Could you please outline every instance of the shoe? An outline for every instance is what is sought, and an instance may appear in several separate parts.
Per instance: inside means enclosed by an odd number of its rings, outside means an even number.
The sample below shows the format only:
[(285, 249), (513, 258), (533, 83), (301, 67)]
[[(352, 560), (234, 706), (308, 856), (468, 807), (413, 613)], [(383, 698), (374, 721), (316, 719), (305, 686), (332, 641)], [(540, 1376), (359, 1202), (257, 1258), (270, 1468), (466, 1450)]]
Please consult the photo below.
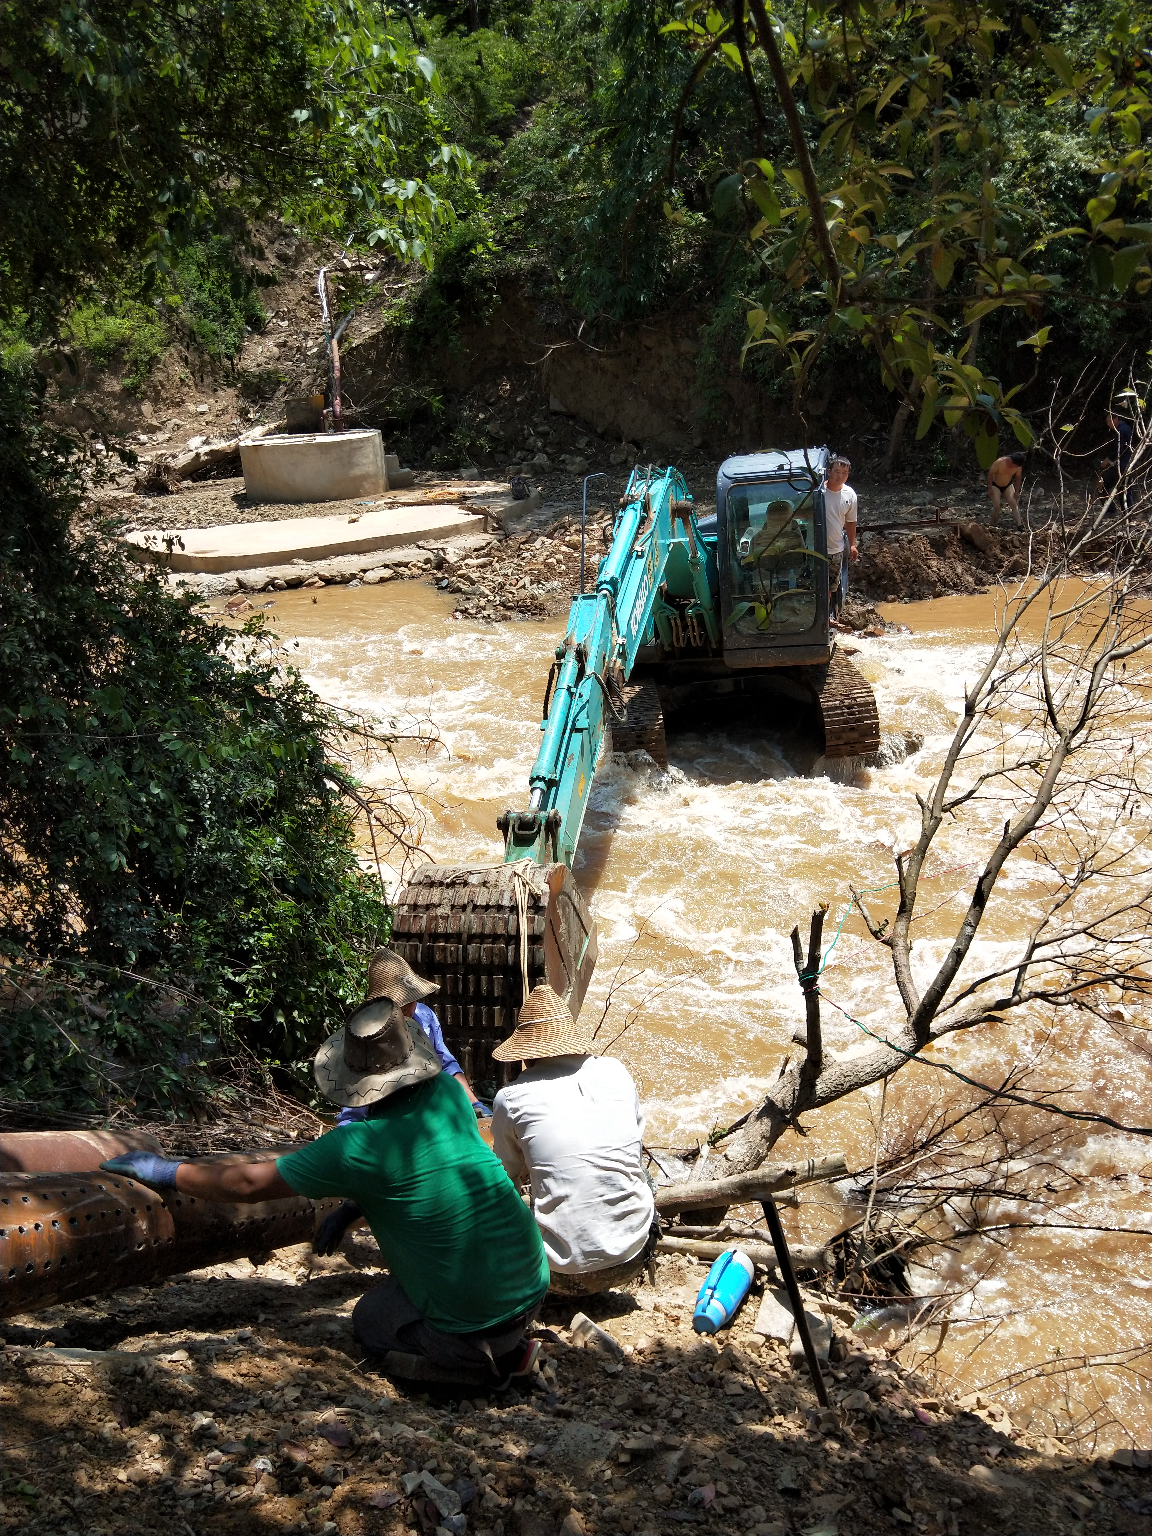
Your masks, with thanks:
[(430, 1361), (425, 1356), (399, 1351), (389, 1351), (380, 1356), (376, 1356), (388, 1376), (407, 1382), (420, 1382), (464, 1386), (471, 1388), (487, 1388), (491, 1380), (491, 1372), (483, 1366), (472, 1368), (465, 1366), (445, 1367)]
[(511, 1373), (513, 1377), (521, 1378), (532, 1375), (535, 1370), (540, 1353), (541, 1347), (539, 1340), (534, 1339), (527, 1342), (524, 1352), (518, 1365)]
[(527, 1342), (522, 1352), (514, 1351), (501, 1357), (496, 1361), (501, 1373), (493, 1390), (498, 1391), (506, 1390), (514, 1381), (522, 1380), (529, 1377), (534, 1373), (540, 1353), (540, 1341), (535, 1339)]

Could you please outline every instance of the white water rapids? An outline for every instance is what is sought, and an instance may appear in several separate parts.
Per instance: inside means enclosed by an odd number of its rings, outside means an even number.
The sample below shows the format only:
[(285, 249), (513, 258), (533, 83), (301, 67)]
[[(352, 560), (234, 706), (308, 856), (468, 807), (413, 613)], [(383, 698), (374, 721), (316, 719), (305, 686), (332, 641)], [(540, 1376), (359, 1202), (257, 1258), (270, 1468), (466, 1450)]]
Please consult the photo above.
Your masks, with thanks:
[[(840, 1051), (865, 1039), (860, 1024), (882, 1033), (900, 1017), (889, 952), (848, 912), (848, 886), (870, 889), (876, 914), (893, 912), (893, 851), (914, 841), (919, 826), (915, 794), (929, 791), (962, 705), (963, 689), (987, 653), (991, 599), (974, 597), (901, 607), (892, 613), (914, 631), (861, 640), (855, 662), (876, 688), (883, 730), (922, 735), (923, 750), (897, 765), (840, 782), (795, 773), (782, 742), (742, 731), (672, 737), (667, 775), (608, 758), (599, 767), (575, 871), (600, 926), (600, 961), (586, 1005), (598, 1019), (612, 994), (602, 1033), (639, 1081), (652, 1145), (688, 1145), (752, 1107), (778, 1070), (803, 1011), (787, 935), (826, 900), (825, 1046)], [(435, 722), (444, 750), (399, 755), (426, 817), (422, 848), (438, 862), (491, 864), (502, 857), (496, 814), (527, 803), (527, 776), (539, 743), (539, 705), (562, 621), (485, 626), (450, 619), (451, 600), (419, 583), (281, 594), (271, 621), (308, 680), (328, 699), (406, 725), (419, 716)], [(968, 1239), (915, 1275), (918, 1289), (954, 1291), (953, 1321), (934, 1361), (944, 1383), (986, 1384), (1019, 1367), (1122, 1348), (1152, 1336), (1148, 1238), (1105, 1232), (1004, 1232), (993, 1239)], [(1129, 1124), (1150, 1120), (1148, 1053), (1094, 1020), (1039, 1013), (950, 1038), (929, 1054), (982, 1082), (1001, 1081), (1010, 1065), (1034, 1061), (1042, 1080), (1079, 1088), (1066, 1102), (1088, 1103)], [(1081, 1227), (1147, 1226), (1150, 1161), (1147, 1143), (1100, 1127), (1074, 1128), (1056, 1156), (1062, 1170), (1083, 1179), (1041, 1218)], [(1089, 1413), (1108, 1443), (1149, 1443), (1149, 1400), (1136, 1376), (1111, 1368), (995, 1388), (1014, 1419), (1040, 1414), (1058, 1431)], [(941, 833), (922, 884), (913, 960), (918, 977), (930, 975), (947, 949), (997, 817), (989, 808), (986, 823)], [(807, 1140), (786, 1136), (780, 1154), (845, 1150), (851, 1169), (871, 1169), (880, 1085), (807, 1119)], [(1033, 866), (1023, 859), (1008, 865), (978, 939), (974, 963), (1012, 955), (1036, 898)], [(886, 1102), (885, 1146), (893, 1145), (929, 1107), (946, 1104), (959, 1086), (939, 1069), (913, 1064), (893, 1078)], [(846, 1194), (812, 1192), (788, 1218), (793, 1236), (811, 1241), (847, 1225)], [(981, 1206), (984, 1221), (1013, 1222), (1027, 1214), (1018, 1203)], [(910, 1347), (917, 1359), (940, 1341), (935, 1327)]]

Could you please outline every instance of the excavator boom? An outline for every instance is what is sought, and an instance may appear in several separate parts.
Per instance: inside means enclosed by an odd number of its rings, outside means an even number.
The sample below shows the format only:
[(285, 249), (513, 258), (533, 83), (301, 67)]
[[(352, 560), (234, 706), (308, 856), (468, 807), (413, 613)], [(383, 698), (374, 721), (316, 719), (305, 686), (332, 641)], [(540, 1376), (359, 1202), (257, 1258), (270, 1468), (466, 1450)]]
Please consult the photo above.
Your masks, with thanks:
[[(506, 842), (505, 863), (515, 863), (527, 858), (540, 865), (556, 862), (571, 867), (583, 822), (595, 766), (611, 720), (622, 724), (626, 716), (623, 688), (653, 618), (671, 549), (692, 536), (686, 531), (694, 517), (688, 490), (678, 472), (670, 468), (658, 477), (635, 470), (624, 498), (608, 555), (601, 563), (595, 591), (574, 597), (564, 640), (555, 654), (546, 689), (541, 745), (530, 776), (530, 806), (526, 812), (506, 811), (498, 820)], [(705, 585), (705, 596), (711, 610), (711, 594)]]
[[(546, 980), (577, 1014), (595, 966), (597, 931), (571, 872), (598, 759), (609, 732), (620, 750), (644, 747), (665, 764), (661, 699), (704, 693), (739, 709), (773, 670), (777, 691), (816, 708), (828, 757), (867, 753), (879, 744), (875, 702), (867, 684), (830, 642), (822, 480), (828, 452), (764, 455), (729, 461), (719, 472), (716, 531), (705, 533), (680, 472), (634, 469), (614, 523), (610, 549), (600, 565), (594, 590), (576, 595), (545, 686), (540, 748), (529, 777), (529, 806), (503, 811), (504, 863), (488, 868), (424, 867), (399, 892), (392, 941), (419, 973), (440, 984), (436, 1005), (446, 1038), (478, 1091), (494, 1091), (511, 1073), (491, 1058), (491, 1049), (513, 1031), (517, 1011), (533, 985)], [(726, 531), (729, 477), (746, 523)]]
[(529, 808), (505, 811), (497, 820), (505, 841), (504, 865), (486, 869), (428, 866), (417, 871), (398, 894), (392, 943), (423, 976), (440, 984), (436, 1007), (446, 1036), (471, 1081), (482, 1091), (508, 1079), (508, 1069), (491, 1060), (491, 1049), (513, 1030), (516, 1013), (531, 987), (546, 980), (577, 1014), (595, 967), (596, 928), (571, 871), (598, 758), (611, 723), (626, 720), (624, 688), (641, 644), (659, 619), (668, 625), (660, 592), (670, 554), (677, 549), (692, 577), (702, 624), (720, 639), (703, 546), (687, 488), (678, 470), (659, 472), (634, 470), (614, 524), (612, 544), (600, 567), (594, 591), (574, 596), (563, 643), (558, 646), (545, 690), (541, 745), (531, 773)]

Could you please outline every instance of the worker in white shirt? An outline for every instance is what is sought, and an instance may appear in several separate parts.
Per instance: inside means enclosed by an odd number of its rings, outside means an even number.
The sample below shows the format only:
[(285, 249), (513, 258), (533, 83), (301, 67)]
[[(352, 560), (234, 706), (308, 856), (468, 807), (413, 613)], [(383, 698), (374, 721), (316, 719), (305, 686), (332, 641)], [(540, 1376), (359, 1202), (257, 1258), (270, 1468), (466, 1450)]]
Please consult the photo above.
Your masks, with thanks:
[(636, 1086), (622, 1062), (595, 1054), (589, 1027), (574, 1020), (562, 999), (547, 984), (535, 987), (520, 1013), (516, 1032), (491, 1053), (496, 1060), (525, 1063), (524, 1072), (495, 1096), (492, 1125), (494, 1149), (514, 1184), (530, 1186), (532, 1206), (551, 1271), (550, 1292), (565, 1297), (603, 1292), (637, 1277), (649, 1261), (659, 1234), (652, 1189), (642, 1165), (643, 1121)]
[(847, 589), (845, 554), (849, 562), (857, 561), (859, 554), (856, 540), (858, 499), (856, 492), (847, 482), (851, 467), (850, 460), (835, 454), (829, 462), (824, 491), (827, 551), (829, 566), (829, 607), (831, 620), (839, 620)]

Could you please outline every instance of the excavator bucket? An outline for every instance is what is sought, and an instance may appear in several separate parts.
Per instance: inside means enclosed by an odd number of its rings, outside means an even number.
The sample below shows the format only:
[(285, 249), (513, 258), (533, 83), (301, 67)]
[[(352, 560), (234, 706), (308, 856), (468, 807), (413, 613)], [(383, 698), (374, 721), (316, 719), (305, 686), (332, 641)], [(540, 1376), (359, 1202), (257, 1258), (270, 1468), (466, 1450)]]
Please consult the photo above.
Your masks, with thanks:
[(512, 1033), (519, 1008), (533, 986), (545, 981), (566, 1001), (574, 1017), (578, 1014), (597, 958), (596, 927), (570, 870), (561, 862), (540, 866), (526, 860), (493, 868), (465, 868), (431, 865), (418, 870), (400, 891), (395, 907), (391, 944), (423, 978), (438, 983), (440, 991), (432, 1000), (446, 1040), (478, 1094), (489, 1094), (511, 1078), (512, 1069), (491, 1059), (492, 1048)]

